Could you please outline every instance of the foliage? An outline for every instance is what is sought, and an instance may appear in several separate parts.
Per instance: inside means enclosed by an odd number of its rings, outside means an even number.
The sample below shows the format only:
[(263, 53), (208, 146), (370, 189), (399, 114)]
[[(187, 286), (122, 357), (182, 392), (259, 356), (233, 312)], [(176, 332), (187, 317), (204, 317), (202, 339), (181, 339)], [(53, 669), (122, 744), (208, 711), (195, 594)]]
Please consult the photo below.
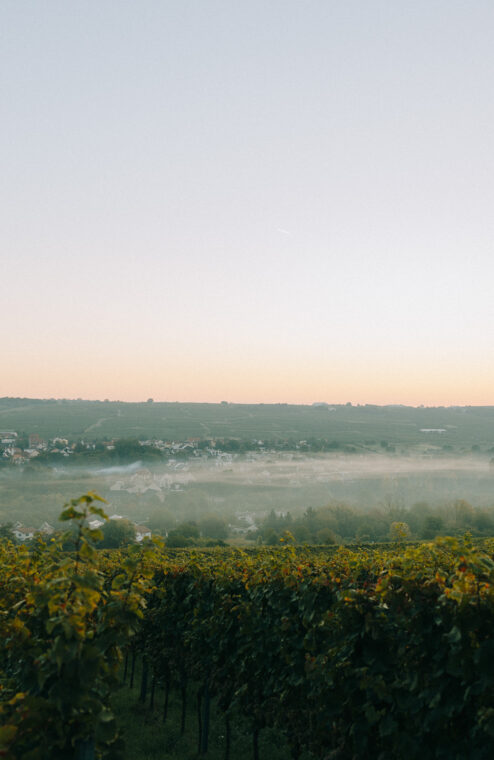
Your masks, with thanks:
[(267, 545), (277, 545), (285, 530), (289, 530), (298, 543), (323, 544), (362, 543), (392, 541), (405, 541), (418, 538), (430, 540), (440, 535), (461, 535), (467, 530), (477, 536), (491, 536), (494, 530), (493, 507), (488, 510), (473, 507), (470, 503), (464, 500), (447, 501), (435, 506), (420, 501), (407, 509), (391, 502), (378, 508), (366, 506), (360, 507), (350, 506), (342, 502), (335, 502), (319, 508), (309, 507), (302, 516), (292, 517), (291, 512), (277, 514), (273, 509), (263, 520), (257, 533), (251, 538), (260, 539)]
[(410, 538), (411, 532), (409, 527), (407, 523), (402, 521), (396, 521), (391, 523), (390, 530), (390, 537), (392, 541), (403, 541)]
[(178, 530), (171, 530), (168, 534), (166, 541), (167, 547), (172, 548), (184, 548), (188, 546), (192, 545), (192, 539), (186, 536)]
[(228, 535), (228, 527), (226, 522), (222, 518), (214, 516), (207, 516), (202, 518), (199, 525), (202, 536), (209, 538), (226, 538)]
[(101, 756), (118, 756), (118, 733), (109, 700), (121, 659), (121, 647), (135, 631), (144, 606), (142, 559), (137, 548), (129, 551), (121, 566), (116, 567), (94, 549), (94, 543), (102, 539), (102, 533), (89, 527), (88, 518), (107, 518), (98, 502), (104, 501), (93, 492), (66, 503), (60, 520), (76, 525), (74, 552), (63, 551), (63, 538), (45, 543), (40, 539), (30, 549), (0, 542), (0, 565), (3, 583), (0, 595), (0, 633), (4, 645), (0, 653), (0, 712), (2, 727), (0, 731), (0, 754), (9, 760), (37, 760), (49, 757), (54, 760), (71, 757), (85, 745), (94, 745)]
[(155, 680), (180, 683), (197, 682), (215, 698), (226, 715), (242, 714), (256, 733), (268, 725), (284, 733), (296, 758), (304, 750), (314, 757), (355, 758), (489, 758), (493, 751), (494, 673), (490, 663), (494, 617), (494, 563), (491, 558), (492, 544), (476, 550), (467, 539), (447, 539), (404, 549), (372, 550), (297, 551), (293, 546), (250, 553), (214, 552), (208, 555), (185, 551), (159, 560), (138, 647), (144, 658), (153, 664)]
[(13, 533), (13, 523), (6, 523), (4, 524), (0, 524), (0, 539), (7, 539), (15, 542), (15, 537)]
[(106, 522), (102, 528), (102, 538), (98, 545), (101, 548), (117, 548), (135, 542), (135, 529), (133, 525), (129, 520), (123, 519), (111, 519)]
[[(37, 544), (29, 549), (0, 542), (0, 564), (5, 581), (0, 592), (0, 634), (5, 644), (0, 653), (2, 731), (0, 750), (10, 760), (73, 757), (78, 747), (95, 741), (99, 758), (118, 754), (118, 731), (108, 703), (124, 645), (131, 641), (130, 654), (140, 656), (153, 684), (176, 685), (183, 697), (194, 683), (199, 706), (211, 699), (228, 718), (241, 715), (256, 737), (267, 726), (284, 734), (293, 758), (303, 756), (349, 759), (405, 757), (409, 760), (489, 759), (494, 749), (494, 560), (494, 541), (474, 544), (468, 536), (415, 545), (374, 548), (297, 549), (288, 530), (281, 546), (250, 551), (175, 549), (129, 547), (109, 552), (93, 549), (100, 536), (87, 527), (88, 516), (105, 516), (92, 493), (66, 504), (62, 519), (77, 523), (75, 550), (67, 554), (58, 541)], [(309, 526), (318, 515), (307, 515)], [(459, 504), (460, 519), (466, 510)]]

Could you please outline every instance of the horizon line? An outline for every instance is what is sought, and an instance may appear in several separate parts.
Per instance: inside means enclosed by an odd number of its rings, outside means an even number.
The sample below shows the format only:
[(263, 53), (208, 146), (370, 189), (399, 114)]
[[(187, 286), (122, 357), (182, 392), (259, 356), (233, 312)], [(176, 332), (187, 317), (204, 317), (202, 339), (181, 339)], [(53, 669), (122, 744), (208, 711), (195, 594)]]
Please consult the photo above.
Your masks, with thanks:
[(432, 409), (494, 408), (494, 404), (412, 404), (396, 402), (383, 403), (379, 404), (366, 402), (336, 402), (318, 401), (306, 402), (274, 401), (231, 401), (227, 400), (215, 401), (193, 400), (195, 401), (159, 400), (152, 398), (135, 401), (116, 399), (94, 399), (78, 397), (42, 397), (20, 396), (1, 396), (0, 401), (9, 400), (49, 402), (109, 403), (122, 404), (189, 404), (205, 405), (260, 406), (303, 406), (312, 407), (317, 406), (357, 408), (366, 407)]

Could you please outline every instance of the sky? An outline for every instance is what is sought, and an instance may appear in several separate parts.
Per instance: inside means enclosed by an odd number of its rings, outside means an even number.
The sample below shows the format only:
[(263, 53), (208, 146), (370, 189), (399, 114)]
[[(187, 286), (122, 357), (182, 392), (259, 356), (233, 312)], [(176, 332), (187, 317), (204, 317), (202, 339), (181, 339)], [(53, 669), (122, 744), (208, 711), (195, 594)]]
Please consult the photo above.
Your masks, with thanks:
[(0, 396), (137, 400), (329, 403), (494, 404), (494, 140), (494, 4), (489, 0), (172, 0), (3, 0), (0, 10)]

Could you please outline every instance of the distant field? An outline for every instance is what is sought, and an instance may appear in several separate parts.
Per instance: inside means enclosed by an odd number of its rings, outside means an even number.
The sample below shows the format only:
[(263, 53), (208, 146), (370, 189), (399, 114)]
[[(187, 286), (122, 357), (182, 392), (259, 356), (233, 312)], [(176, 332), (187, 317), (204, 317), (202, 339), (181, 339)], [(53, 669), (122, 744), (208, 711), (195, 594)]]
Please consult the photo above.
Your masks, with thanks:
[[(267, 404), (135, 403), (1, 398), (0, 403), (0, 431), (9, 430), (38, 434), (45, 439), (59, 435), (92, 440), (120, 437), (159, 438), (166, 440), (183, 440), (189, 437), (215, 437), (276, 440), (322, 438), (341, 443), (374, 448), (384, 441), (391, 445), (412, 446), (420, 444), (439, 446), (452, 446), (455, 450), (470, 449), (474, 444), (485, 451), (494, 446), (494, 407), (462, 407), (432, 408), (357, 406), (314, 407), (298, 405)], [(443, 432), (420, 432), (424, 429)]]

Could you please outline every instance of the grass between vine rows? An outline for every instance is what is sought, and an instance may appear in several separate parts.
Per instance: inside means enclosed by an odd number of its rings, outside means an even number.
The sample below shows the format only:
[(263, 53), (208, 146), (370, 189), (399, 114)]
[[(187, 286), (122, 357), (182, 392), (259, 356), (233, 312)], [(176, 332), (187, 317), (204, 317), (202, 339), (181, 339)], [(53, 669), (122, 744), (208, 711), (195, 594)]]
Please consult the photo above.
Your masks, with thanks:
[[(201, 757), (198, 753), (198, 735), (196, 711), (196, 700), (197, 688), (191, 684), (189, 691), (185, 734), (180, 736), (181, 708), (180, 694), (173, 689), (170, 693), (167, 720), (163, 723), (164, 690), (157, 686), (155, 692), (155, 701), (154, 710), (150, 709), (149, 702), (144, 706), (139, 700), (139, 691), (140, 669), (136, 666), (136, 676), (133, 690), (126, 684), (116, 691), (112, 699), (113, 706), (125, 743), (125, 760), (196, 760)], [(240, 718), (232, 720), (230, 760), (252, 760), (253, 755), (251, 735), (246, 722)], [(272, 729), (266, 728), (260, 732), (259, 743), (260, 760), (289, 760), (290, 752), (283, 737)], [(211, 760), (223, 760), (225, 749), (225, 726), (224, 719), (212, 701), (209, 747), (207, 757)]]

